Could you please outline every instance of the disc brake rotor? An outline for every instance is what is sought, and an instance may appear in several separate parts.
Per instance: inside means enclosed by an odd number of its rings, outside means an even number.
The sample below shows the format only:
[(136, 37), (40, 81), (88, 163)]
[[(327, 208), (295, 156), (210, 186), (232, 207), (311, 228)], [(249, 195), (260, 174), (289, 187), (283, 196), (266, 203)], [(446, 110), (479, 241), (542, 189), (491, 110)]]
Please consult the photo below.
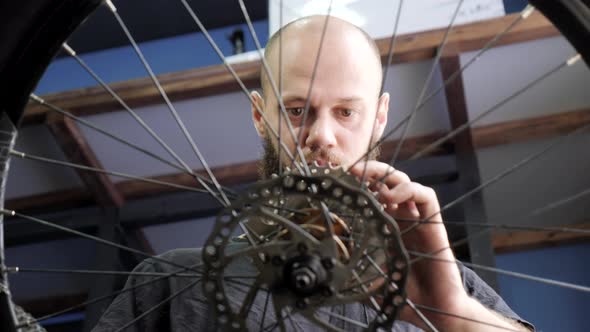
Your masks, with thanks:
[[(370, 191), (364, 189), (355, 177), (338, 168), (310, 166), (311, 176), (289, 171), (254, 185), (230, 206), (220, 213), (214, 228), (203, 249), (204, 274), (203, 289), (213, 309), (219, 327), (226, 330), (246, 330), (251, 307), (267, 307), (269, 301), (264, 298), (270, 296), (275, 317), (281, 315), (301, 315), (311, 322), (329, 330), (340, 330), (317, 314), (335, 305), (364, 303), (375, 311), (374, 319), (366, 324), (365, 330), (390, 327), (405, 301), (405, 284), (408, 272), (408, 257), (401, 241), (397, 225)], [(239, 230), (246, 232), (237, 241), (233, 236)]]

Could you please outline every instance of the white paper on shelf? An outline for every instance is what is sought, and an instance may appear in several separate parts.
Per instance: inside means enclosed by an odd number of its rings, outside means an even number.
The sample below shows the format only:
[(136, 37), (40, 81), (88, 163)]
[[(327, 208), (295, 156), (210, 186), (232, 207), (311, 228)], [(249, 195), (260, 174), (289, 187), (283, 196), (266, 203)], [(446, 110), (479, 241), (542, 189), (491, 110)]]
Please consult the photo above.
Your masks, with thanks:
[[(367, 31), (374, 38), (384, 38), (392, 35), (397, 11), (399, 6), (399, 0), (332, 0), (331, 15), (347, 20)], [(403, 34), (423, 31), (447, 27), (460, 0), (405, 0), (403, 4), (398, 30), (398, 34)], [(488, 19), (505, 15), (503, 0), (465, 0), (462, 4), (455, 24), (461, 24)], [(282, 0), (283, 14), (282, 21), (284, 25), (298, 18), (310, 15), (327, 14), (330, 0)], [(280, 0), (269, 0), (269, 31), (271, 35), (279, 28), (281, 20), (280, 15)]]

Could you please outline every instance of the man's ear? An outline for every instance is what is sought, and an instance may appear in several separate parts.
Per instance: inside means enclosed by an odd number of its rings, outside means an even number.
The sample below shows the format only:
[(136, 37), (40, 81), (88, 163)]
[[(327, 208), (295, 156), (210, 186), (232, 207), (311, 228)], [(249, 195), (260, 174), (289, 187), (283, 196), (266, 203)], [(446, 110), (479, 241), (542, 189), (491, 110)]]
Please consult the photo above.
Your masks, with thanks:
[(380, 97), (378, 101), (377, 109), (377, 113), (375, 127), (375, 131), (376, 137), (381, 138), (383, 132), (386, 127), (388, 118), (389, 102), (390, 96), (388, 92), (384, 92)]
[(264, 112), (264, 101), (261, 95), (256, 91), (252, 91), (250, 94), (252, 102), (251, 107), (252, 117), (253, 123), (257, 132), (260, 137), (266, 137), (266, 127), (261, 112)]

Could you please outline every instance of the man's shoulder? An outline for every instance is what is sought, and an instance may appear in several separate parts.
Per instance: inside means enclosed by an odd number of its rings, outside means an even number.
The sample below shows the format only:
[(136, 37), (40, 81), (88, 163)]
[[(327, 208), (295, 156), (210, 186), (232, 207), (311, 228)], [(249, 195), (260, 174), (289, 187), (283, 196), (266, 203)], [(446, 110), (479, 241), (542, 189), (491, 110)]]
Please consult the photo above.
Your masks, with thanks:
[(191, 267), (200, 264), (202, 252), (201, 248), (180, 248), (176, 249), (170, 250), (156, 256), (146, 259), (138, 265), (137, 270), (146, 270), (144, 269), (164, 271), (176, 270), (180, 267)]
[(200, 260), (201, 256), (202, 248), (176, 248), (178, 249), (173, 249), (165, 252), (157, 256), (162, 259), (169, 260), (188, 260), (196, 258)]
[[(151, 270), (155, 269), (161, 271), (169, 271), (176, 270), (183, 267), (188, 268), (202, 265), (202, 248), (177, 248), (165, 252), (156, 256), (148, 258), (138, 265), (139, 270), (147, 269)], [(236, 242), (233, 241), (228, 243), (225, 249), (228, 253), (244, 248), (248, 243)]]

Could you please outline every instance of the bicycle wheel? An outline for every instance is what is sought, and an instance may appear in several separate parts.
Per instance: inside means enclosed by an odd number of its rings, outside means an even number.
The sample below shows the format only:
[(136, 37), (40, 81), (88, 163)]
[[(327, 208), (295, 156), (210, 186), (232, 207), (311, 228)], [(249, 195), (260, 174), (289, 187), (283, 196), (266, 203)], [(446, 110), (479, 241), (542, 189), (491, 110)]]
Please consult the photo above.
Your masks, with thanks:
[[(245, 249), (248, 255), (278, 257), (280, 267), (281, 251), (302, 250), (296, 246), (292, 246), (294, 238), (308, 247), (320, 248), (326, 257), (336, 261), (339, 274), (345, 275), (354, 271), (353, 265), (343, 264), (353, 257), (358, 260), (367, 253), (337, 242), (337, 248), (324, 248), (326, 235), (333, 233), (327, 220), (336, 219), (341, 221), (345, 232), (350, 235), (346, 240), (351, 242), (376, 241), (373, 246), (389, 249), (371, 258), (386, 265), (396, 283), (394, 288), (382, 287), (372, 291), (364, 290), (343, 294), (350, 286), (350, 280), (331, 279), (320, 282), (322, 286), (308, 289), (304, 278), (293, 271), (295, 263), (305, 265), (317, 275), (324, 275), (324, 261), (316, 257), (300, 260), (295, 252), (288, 256), (290, 276), (303, 283), (292, 282), (290, 295), (277, 301), (289, 312), (300, 313), (311, 323), (329, 329), (338, 330), (338, 324), (330, 324), (327, 319), (313, 316), (325, 306), (346, 303), (369, 301), (378, 295), (386, 299), (384, 303), (396, 304), (382, 307), (371, 321), (355, 322), (362, 329), (373, 329), (387, 327), (396, 319), (399, 309), (408, 303), (405, 298), (404, 287), (409, 259), (399, 237), (399, 229), (379, 209), (372, 197), (356, 180), (343, 173), (320, 175), (311, 172), (324, 172), (327, 168), (319, 166), (308, 170), (303, 163), (297, 171), (281, 173), (278, 180), (271, 180), (253, 186), (256, 196), (251, 189), (238, 198), (222, 188), (216, 181), (196, 176), (178, 157), (171, 153), (176, 168), (188, 173), (200, 187), (226, 207), (226, 213), (221, 214), (205, 247), (204, 259), (208, 273), (204, 277), (204, 291), (215, 305), (213, 310), (222, 325), (230, 329), (244, 329), (248, 311), (236, 307), (227, 301), (224, 274), (234, 269), (232, 260), (216, 260), (220, 252), (225, 254), (229, 236), (248, 218), (278, 218), (268, 225), (282, 224), (284, 228), (265, 247), (254, 239), (248, 239), (254, 249)], [(17, 4), (2, 4), (2, 11), (6, 16), (0, 28), (8, 46), (2, 56), (0, 71), (2, 96), (4, 147), (3, 151), (4, 182), (7, 176), (9, 157), (20, 157), (55, 163), (51, 160), (12, 151), (19, 122), (31, 92), (51, 59), (78, 24), (100, 5), (100, 1), (47, 1), (43, 2), (33, 1)], [(579, 57), (569, 57), (540, 76), (540, 80), (582, 59), (590, 64), (590, 45), (585, 41), (590, 40), (590, 15), (587, 4), (582, 1), (531, 1), (563, 34), (579, 53)], [(290, 224), (289, 219), (296, 219), (297, 212), (290, 211), (294, 205), (299, 212), (311, 209), (318, 214), (324, 213), (324, 219), (319, 218), (324, 225), (303, 227)], [(2, 307), (1, 314), (2, 330), (10, 331), (23, 324), (15, 322), (10, 298), (5, 291), (1, 300)], [(261, 198), (263, 192), (278, 198), (288, 197), (291, 202), (287, 209), (266, 215), (268, 207), (278, 209), (273, 202)], [(326, 181), (335, 181), (343, 193), (337, 195), (351, 199), (333, 201), (321, 191)], [(356, 216), (366, 214), (379, 216), (378, 227), (360, 226), (355, 223)], [(522, 162), (493, 178), (493, 182), (541, 155), (534, 152)], [(165, 93), (160, 89), (183, 134), (190, 136)], [(314, 296), (328, 297), (326, 290), (340, 294), (339, 301), (326, 301), (316, 304)], [(444, 143), (468, 126), (459, 126), (456, 131), (426, 148), (431, 149)], [(263, 275), (272, 274), (258, 264), (249, 267)], [(258, 294), (241, 297), (244, 302), (254, 301)], [(199, 159), (203, 159), (192, 141), (189, 137), (189, 142)], [(421, 108), (425, 96), (420, 96), (414, 110)], [(308, 200), (304, 208), (300, 207), (301, 193)], [(414, 111), (399, 124), (412, 122)], [(569, 233), (577, 230), (551, 229), (558, 232)], [(430, 253), (409, 253), (415, 256), (421, 254), (428, 260)], [(1, 279), (3, 285), (9, 270), (5, 269)], [(336, 320), (347, 321), (340, 315), (332, 315)], [(117, 15), (112, 4), (106, 3), (113, 14)], [(111, 172), (110, 175), (129, 177), (125, 174)], [(165, 183), (152, 181), (152, 185), (170, 185)], [(277, 194), (273, 192), (278, 185), (283, 190)], [(561, 286), (573, 288), (578, 285), (565, 284)], [(352, 241), (351, 234), (356, 234), (360, 237)], [(355, 201), (367, 202), (353, 207)], [(448, 204), (459, 204), (461, 200), (457, 199)], [(304, 183), (304, 189), (298, 189), (298, 183)], [(334, 217), (328, 211), (339, 210)], [(580, 291), (587, 291), (587, 287), (576, 287)], [(5, 215), (15, 214), (11, 211), (4, 210)], [(248, 228), (242, 228), (247, 234), (252, 235)], [(375, 268), (374, 275), (384, 271)], [(585, 126), (571, 135), (578, 135)], [(180, 186), (176, 185), (177, 189), (193, 189)], [(367, 204), (371, 206), (367, 213), (364, 209)], [(19, 214), (20, 218), (36, 219)], [(438, 309), (422, 307), (424, 311)], [(398, 158), (397, 148), (393, 160)], [(394, 240), (387, 239), (384, 235), (391, 236)], [(256, 212), (249, 212), (254, 205)], [(406, 136), (405, 129), (400, 142)], [(168, 153), (167, 145), (161, 144)], [(546, 147), (542, 153), (553, 147)], [(498, 107), (490, 107), (490, 112)], [(276, 328), (286, 328), (277, 324)]]

